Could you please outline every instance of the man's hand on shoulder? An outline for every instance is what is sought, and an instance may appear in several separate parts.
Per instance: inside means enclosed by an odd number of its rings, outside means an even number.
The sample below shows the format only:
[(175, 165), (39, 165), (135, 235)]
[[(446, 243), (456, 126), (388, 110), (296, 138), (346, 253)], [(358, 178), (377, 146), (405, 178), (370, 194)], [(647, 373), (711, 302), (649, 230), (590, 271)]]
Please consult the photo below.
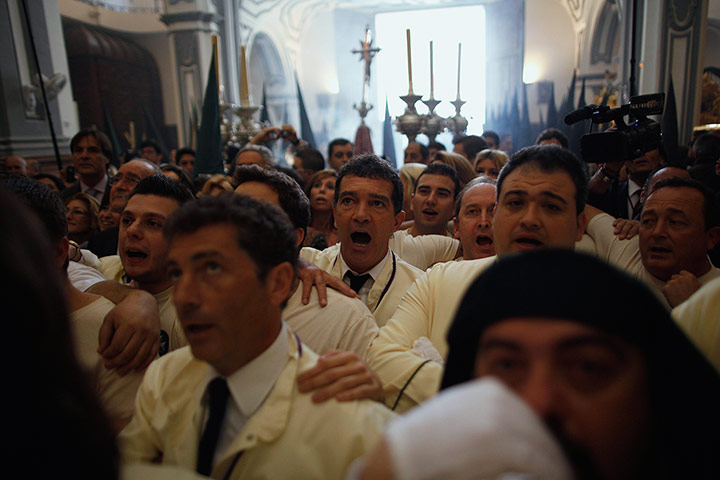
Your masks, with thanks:
[(314, 392), (311, 399), (316, 403), (321, 403), (331, 398), (335, 398), (339, 401), (347, 401), (361, 399), (370, 399), (380, 402), (384, 401), (382, 385), (374, 373), (355, 353), (337, 350), (330, 350), (318, 358), (316, 365), (298, 376), (298, 384), (300, 392), (305, 393)]
[(631, 239), (639, 233), (639, 221), (618, 218), (614, 220), (613, 225), (615, 227), (614, 234), (621, 240)]
[(671, 279), (666, 283), (662, 290), (672, 309), (685, 301), (702, 286), (697, 278), (691, 273), (683, 269), (680, 273), (672, 275)]
[(99, 345), (98, 352), (106, 359), (105, 366), (109, 369), (116, 369), (120, 375), (124, 375), (132, 370), (143, 371), (157, 357), (159, 349), (160, 331), (160, 322), (157, 302), (151, 294), (142, 290), (128, 289), (124, 297), (106, 316), (99, 332)]
[(297, 268), (298, 276), (302, 283), (302, 303), (306, 306), (309, 302), (310, 296), (313, 286), (317, 289), (319, 302), (322, 307), (327, 306), (327, 287), (334, 289), (347, 296), (353, 298), (358, 298), (357, 294), (346, 284), (340, 279), (333, 276), (309, 262), (299, 258)]

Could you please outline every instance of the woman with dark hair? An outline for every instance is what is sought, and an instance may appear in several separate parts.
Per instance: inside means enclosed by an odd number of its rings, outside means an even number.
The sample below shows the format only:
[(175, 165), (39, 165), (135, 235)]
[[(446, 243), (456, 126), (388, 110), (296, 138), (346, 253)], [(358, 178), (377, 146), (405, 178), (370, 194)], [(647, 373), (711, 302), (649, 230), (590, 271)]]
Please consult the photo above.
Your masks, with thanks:
[(9, 341), (3, 350), (4, 361), (14, 366), (7, 370), (5, 381), (12, 393), (4, 397), (8, 405), (5, 433), (10, 440), (5, 448), (5, 456), (21, 469), (23, 478), (46, 478), (57, 476), (80, 479), (118, 479), (119, 459), (112, 429), (77, 360), (74, 350), (63, 285), (59, 270), (55, 265), (47, 234), (27, 208), (13, 196), (0, 189), (0, 243), (0, 270), (10, 280), (0, 292), (4, 322)]
[(31, 177), (35, 180), (47, 186), (51, 190), (57, 193), (59, 193), (65, 189), (65, 186), (62, 180), (58, 177), (54, 175), (43, 173), (41, 173)]
[(75, 242), (82, 247), (86, 246), (89, 239), (98, 229), (98, 224), (99, 204), (95, 198), (89, 195), (82, 193), (78, 193), (68, 198), (65, 204), (66, 205), (68, 228), (68, 239)]
[(191, 176), (182, 168), (176, 165), (170, 164), (161, 164), (160, 167), (162, 174), (168, 177), (180, 182), (184, 186), (191, 192), (195, 193), (195, 188), (193, 180)]
[(319, 249), (323, 249), (333, 245), (339, 241), (334, 223), (333, 208), (335, 185), (337, 174), (334, 170), (327, 169), (319, 171), (310, 177), (305, 188), (305, 192), (310, 201), (311, 211), (311, 222), (304, 240), (303, 245)]

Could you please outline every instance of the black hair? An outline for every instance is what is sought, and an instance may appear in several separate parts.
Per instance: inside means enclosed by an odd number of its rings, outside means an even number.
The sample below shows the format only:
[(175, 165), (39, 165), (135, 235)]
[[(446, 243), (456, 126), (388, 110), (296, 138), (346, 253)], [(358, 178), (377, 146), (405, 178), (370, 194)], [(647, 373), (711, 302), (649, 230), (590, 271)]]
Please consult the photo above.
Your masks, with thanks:
[(190, 190), (178, 181), (161, 174), (155, 174), (147, 177), (141, 180), (134, 188), (129, 195), (128, 199), (138, 194), (145, 195), (153, 195), (161, 197), (174, 199), (180, 206), (194, 198)]
[(325, 161), (320, 151), (310, 147), (301, 147), (296, 150), (294, 155), (302, 160), (302, 168), (308, 170), (315, 172), (325, 169)]
[(695, 164), (698, 165), (707, 163), (712, 164), (716, 162), (720, 157), (720, 136), (712, 134), (703, 134), (696, 139), (693, 144), (693, 150), (695, 151), (696, 157)]
[(164, 227), (163, 233), (168, 241), (178, 236), (191, 234), (205, 227), (221, 224), (231, 225), (237, 229), (237, 246), (252, 259), (257, 268), (258, 279), (264, 280), (267, 273), (274, 267), (286, 261), (295, 268), (299, 251), (296, 242), (296, 232), (289, 218), (280, 208), (266, 202), (257, 200), (245, 195), (222, 194), (214, 197), (207, 196), (186, 204), (174, 212)]
[(75, 151), (78, 142), (87, 137), (91, 137), (95, 139), (100, 147), (104, 156), (111, 161), (114, 161), (115, 157), (110, 140), (105, 133), (93, 128), (88, 128), (81, 130), (72, 137), (70, 144), (70, 149), (71, 153)]
[(332, 155), (332, 153), (335, 146), (341, 146), (349, 144), (353, 144), (350, 141), (344, 138), (336, 138), (329, 143), (328, 148), (328, 160)]
[(179, 176), (179, 182), (192, 193), (194, 192), (194, 187), (193, 180), (189, 173), (184, 169), (176, 165), (164, 163), (159, 166), (161, 172), (172, 172)]
[(434, 163), (427, 166), (418, 177), (415, 186), (415, 193), (423, 175), (432, 174), (446, 176), (452, 180), (454, 184), (453, 199), (456, 198), (460, 190), (460, 185), (456, 170), (452, 166), (442, 163)]
[(540, 133), (536, 139), (535, 143), (539, 145), (541, 141), (555, 139), (560, 142), (561, 146), (564, 148), (568, 148), (569, 144), (569, 140), (567, 135), (559, 129), (555, 128), (547, 128)]
[(45, 229), (51, 242), (55, 243), (67, 236), (68, 232), (65, 202), (59, 196), (44, 185), (34, 180), (21, 175), (12, 175), (5, 178), (2, 182), (6, 189), (10, 191), (37, 215)]
[(40, 173), (32, 177), (34, 180), (47, 179), (51, 181), (55, 185), (59, 192), (61, 192), (65, 189), (65, 185), (63, 181), (58, 177), (54, 175), (45, 173)]
[(500, 142), (500, 138), (498, 134), (494, 131), (490, 130), (487, 130), (482, 133), (481, 137), (487, 137), (492, 138), (495, 143), (497, 149), (498, 146), (499, 147)]
[[(6, 373), (5, 382), (16, 387), (5, 399), (7, 409), (12, 413), (4, 423), (4, 432), (13, 440), (6, 445), (4, 454), (20, 465), (29, 466), (28, 476), (39, 478), (56, 476), (59, 471), (78, 479), (119, 479), (120, 460), (113, 431), (86, 373), (77, 360), (66, 298), (66, 286), (53, 257), (53, 249), (44, 230), (24, 201), (0, 186), (0, 270), (8, 280), (0, 291), (5, 333), (10, 340), (3, 348), (4, 360), (19, 359)], [(41, 186), (43, 195), (52, 194), (45, 186)]]
[[(511, 318), (536, 318), (563, 319), (587, 326), (615, 336), (633, 346), (643, 355), (647, 373), (647, 393), (653, 430), (647, 475), (653, 478), (714, 478), (717, 474), (717, 445), (706, 439), (715, 437), (720, 429), (720, 376), (672, 319), (668, 310), (646, 284), (594, 256), (558, 249), (542, 249), (536, 251), (504, 256), (479, 275), (466, 292), (447, 335), (448, 354), (442, 381), (443, 389), (474, 379), (476, 359), (482, 337), (488, 327)], [(517, 292), (523, 292), (523, 301), (517, 301)]]
[(196, 155), (196, 151), (189, 147), (184, 147), (177, 150), (175, 156), (176, 161), (179, 163), (179, 160), (185, 155), (192, 155), (195, 159)]
[(690, 188), (699, 192), (703, 197), (704, 202), (703, 207), (703, 212), (706, 231), (714, 227), (720, 226), (720, 208), (712, 190), (701, 183), (693, 179), (681, 178), (668, 178), (657, 182), (652, 193), (647, 197), (649, 198), (663, 188), (680, 187)]
[(345, 164), (341, 169), (338, 176), (334, 193), (334, 205), (336, 205), (339, 198), (342, 179), (346, 176), (353, 176), (364, 178), (378, 179), (387, 181), (391, 184), (392, 190), (392, 201), (394, 209), (394, 213), (397, 214), (402, 211), (404, 191), (400, 178), (396, 170), (386, 161), (381, 159), (373, 154), (363, 154), (355, 157)]
[(446, 149), (445, 145), (439, 142), (435, 141), (430, 141), (427, 148), (429, 149), (433, 148), (437, 150), (446, 151)]
[(142, 141), (140, 145), (140, 150), (141, 150), (146, 147), (150, 147), (154, 149), (155, 150), (157, 154), (163, 154), (162, 149), (160, 145), (156, 140), (152, 139), (147, 139), (143, 141)]
[(580, 215), (584, 209), (588, 193), (588, 184), (584, 166), (571, 151), (555, 145), (535, 145), (523, 148), (512, 155), (507, 163), (501, 170), (497, 180), (497, 196), (500, 198), (503, 183), (510, 173), (524, 165), (530, 165), (545, 173), (564, 172), (569, 175), (575, 186), (576, 215)]
[(419, 149), (421, 157), (426, 162), (429, 156), (429, 148), (423, 144), (419, 142), (415, 141), (411, 141), (406, 148), (407, 149), (410, 145), (415, 144), (419, 145)]
[(234, 180), (238, 186), (243, 183), (250, 182), (258, 182), (266, 185), (276, 192), (281, 206), (290, 219), (295, 228), (306, 230), (310, 222), (310, 204), (308, 199), (298, 183), (287, 175), (281, 172), (272, 170), (264, 169), (257, 165), (243, 165), (236, 168)]
[(474, 159), (477, 153), (488, 148), (487, 142), (481, 137), (476, 135), (468, 135), (453, 140), (453, 144), (457, 144), (459, 143), (463, 145), (463, 150), (468, 159)]

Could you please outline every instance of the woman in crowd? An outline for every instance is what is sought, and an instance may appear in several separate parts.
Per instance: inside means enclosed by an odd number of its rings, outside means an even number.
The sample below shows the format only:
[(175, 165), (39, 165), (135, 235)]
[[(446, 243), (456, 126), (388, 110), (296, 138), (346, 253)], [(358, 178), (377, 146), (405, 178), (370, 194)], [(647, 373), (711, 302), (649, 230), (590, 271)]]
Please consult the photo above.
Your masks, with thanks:
[(463, 156), (452, 152), (442, 151), (438, 151), (435, 156), (433, 163), (440, 162), (452, 166), (456, 170), (460, 186), (460, 191), (470, 181), (476, 176), (471, 163)]
[(116, 199), (113, 205), (109, 201), (109, 195), (105, 195), (101, 204), (98, 215), (98, 227), (99, 231), (103, 231), (115, 227), (119, 225), (121, 213), (126, 203), (124, 199)]
[(310, 201), (311, 209), (311, 222), (303, 245), (321, 249), (326, 248), (337, 243), (338, 239), (334, 223), (333, 208), (332, 210), (337, 173), (333, 170), (321, 170), (313, 175), (308, 181), (305, 188), (305, 192)]
[(215, 174), (205, 182), (199, 195), (200, 196), (215, 196), (227, 191), (228, 192), (234, 191), (231, 177), (223, 174)]
[(427, 165), (418, 163), (407, 163), (400, 169), (399, 174), (403, 187), (404, 192), (403, 205), (403, 209), (405, 212), (405, 222), (413, 220), (413, 213), (410, 207), (410, 202), (416, 186), (418, 178)]
[(190, 175), (182, 168), (172, 164), (163, 164), (159, 166), (162, 174), (179, 182), (189, 190), (190, 192), (195, 193), (193, 181)]
[(77, 193), (69, 198), (66, 202), (68, 229), (68, 238), (84, 248), (92, 234), (98, 230), (98, 224), (99, 204), (95, 198), (83, 193)]
[(478, 176), (487, 176), (496, 180), (501, 169), (509, 159), (505, 152), (498, 150), (485, 149), (478, 153), (475, 158), (472, 165), (474, 170)]

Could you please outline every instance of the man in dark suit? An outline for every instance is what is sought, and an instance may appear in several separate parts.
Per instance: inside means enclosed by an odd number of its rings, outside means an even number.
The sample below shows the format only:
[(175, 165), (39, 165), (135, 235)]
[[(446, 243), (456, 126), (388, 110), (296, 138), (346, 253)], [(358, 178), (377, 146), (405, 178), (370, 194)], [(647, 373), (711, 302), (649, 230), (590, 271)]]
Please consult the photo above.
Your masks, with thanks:
[(63, 190), (61, 197), (65, 200), (77, 193), (86, 193), (101, 202), (104, 195), (110, 190), (111, 184), (106, 172), (107, 166), (112, 155), (112, 150), (110, 141), (106, 135), (96, 129), (83, 129), (71, 139), (70, 148), (73, 158), (73, 165), (80, 178), (76, 183)]

